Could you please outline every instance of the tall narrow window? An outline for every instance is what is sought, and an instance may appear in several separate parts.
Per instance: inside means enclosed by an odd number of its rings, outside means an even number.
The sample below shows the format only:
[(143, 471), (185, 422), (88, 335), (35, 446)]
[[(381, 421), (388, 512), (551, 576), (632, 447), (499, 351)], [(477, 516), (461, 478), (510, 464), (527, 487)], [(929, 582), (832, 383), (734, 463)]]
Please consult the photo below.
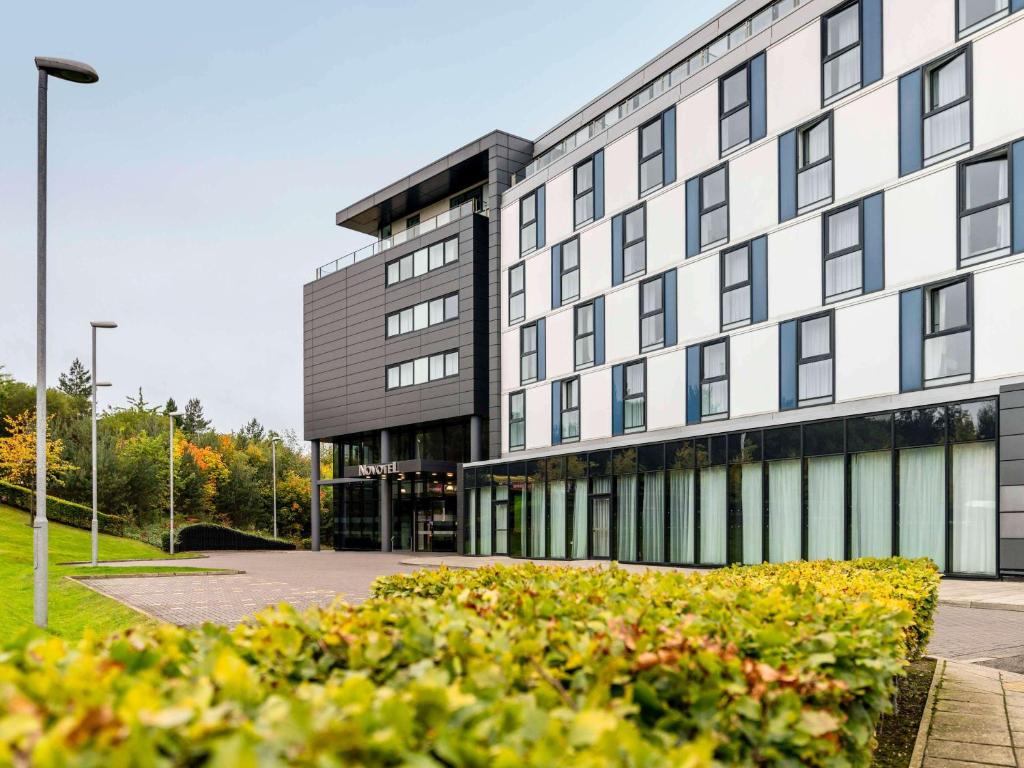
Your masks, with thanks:
[(823, 17), (823, 59), (822, 70), (824, 103), (829, 104), (858, 89), (861, 85), (860, 4), (856, 2), (845, 6)]
[(928, 387), (969, 381), (972, 373), (972, 344), (970, 290), (969, 282), (966, 278), (954, 282), (937, 285), (926, 289), (924, 351), (924, 385)]
[(825, 251), (824, 258), (825, 290), (825, 302), (836, 301), (859, 295), (863, 292), (862, 207), (860, 202), (840, 210), (828, 213), (823, 218)]
[(832, 144), (831, 113), (824, 117), (799, 129), (797, 134), (798, 144), (797, 199), (798, 212), (800, 214), (831, 201), (832, 197)]
[(665, 346), (665, 282), (664, 275), (660, 275), (641, 284), (640, 289), (640, 303), (641, 351), (645, 352)]
[(979, 29), (1007, 16), (1010, 10), (1009, 0), (957, 0), (957, 22), (958, 36), (968, 35)]
[(592, 366), (595, 361), (595, 328), (594, 305), (592, 301), (574, 308), (574, 357), (575, 370)]
[(1004, 150), (960, 165), (960, 265), (964, 266), (1010, 254), (1011, 215), (1008, 155)]
[(642, 195), (663, 185), (663, 176), (664, 168), (662, 154), (664, 149), (663, 145), (662, 116), (658, 117), (641, 127), (639, 137), (639, 160), (640, 194)]
[(509, 394), (509, 451), (525, 449), (525, 392), (521, 391)]
[(644, 430), (646, 422), (646, 401), (645, 397), (646, 387), (646, 378), (645, 361), (641, 360), (637, 362), (626, 365), (624, 371), (625, 388), (624, 397), (624, 428), (626, 432)]
[(509, 323), (512, 324), (525, 319), (525, 264), (517, 264), (508, 271), (509, 288)]
[(699, 182), (700, 206), (700, 246), (703, 250), (728, 241), (728, 166), (724, 165), (700, 177)]
[(704, 344), (701, 349), (701, 419), (706, 420), (727, 418), (729, 405), (728, 364), (728, 339)]
[(808, 406), (832, 402), (833, 396), (833, 351), (832, 314), (828, 313), (799, 321), (798, 330), (798, 405)]
[(623, 267), (623, 279), (628, 279), (646, 270), (646, 233), (645, 208), (641, 206), (625, 214), (624, 230)]
[(561, 406), (560, 410), (561, 426), (561, 437), (563, 442), (567, 442), (579, 440), (580, 434), (580, 382), (579, 377), (563, 380), (561, 388)]
[(537, 354), (538, 332), (537, 323), (521, 327), (520, 331), (521, 337), (521, 385), (537, 381)]
[(751, 135), (750, 84), (749, 62), (719, 80), (720, 126), (720, 151), (723, 156), (733, 150), (749, 144)]
[(563, 304), (568, 303), (579, 298), (579, 241), (578, 237), (561, 244), (561, 273), (560, 278), (561, 300)]
[(721, 329), (725, 330), (750, 324), (751, 319), (751, 250), (749, 243), (731, 250), (725, 251), (721, 254)]
[(924, 67), (924, 165), (940, 161), (969, 147), (971, 140), (970, 124), (971, 116), (968, 51), (965, 49)]
[(586, 224), (594, 219), (595, 206), (594, 191), (594, 158), (591, 157), (577, 165), (574, 170), (574, 227), (577, 228)]
[(538, 226), (537, 217), (538, 209), (537, 192), (535, 191), (520, 199), (520, 252), (522, 256), (538, 248)]

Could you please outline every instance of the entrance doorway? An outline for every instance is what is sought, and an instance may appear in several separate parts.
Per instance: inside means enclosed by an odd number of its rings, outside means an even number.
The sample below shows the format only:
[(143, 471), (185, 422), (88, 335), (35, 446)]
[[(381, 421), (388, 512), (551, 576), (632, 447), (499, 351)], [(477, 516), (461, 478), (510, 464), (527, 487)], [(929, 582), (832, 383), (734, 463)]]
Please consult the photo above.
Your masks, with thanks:
[(457, 498), (454, 478), (449, 478), (442, 472), (423, 478), (393, 477), (391, 483), (392, 493), (393, 547), (398, 550), (421, 552), (455, 552), (457, 547)]

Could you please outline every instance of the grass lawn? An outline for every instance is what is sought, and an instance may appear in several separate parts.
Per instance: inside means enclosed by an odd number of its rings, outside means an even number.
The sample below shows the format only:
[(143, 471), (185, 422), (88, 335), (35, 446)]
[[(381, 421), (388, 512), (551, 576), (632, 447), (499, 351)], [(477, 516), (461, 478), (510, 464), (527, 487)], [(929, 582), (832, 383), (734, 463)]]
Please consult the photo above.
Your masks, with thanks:
[[(152, 624), (152, 620), (65, 577), (69, 576), (169, 571), (205, 571), (209, 569), (173, 565), (154, 567), (98, 567), (57, 565), (62, 562), (87, 561), (91, 556), (90, 532), (50, 522), (49, 527), (49, 628), (52, 633), (70, 640), (79, 639), (88, 627), (99, 633), (106, 633), (130, 626)], [(0, 597), (4, 618), (0, 623), (0, 646), (33, 624), (33, 537), (27, 512), (0, 505)], [(98, 557), (102, 560), (136, 560), (171, 559), (167, 553), (141, 542), (100, 533)]]

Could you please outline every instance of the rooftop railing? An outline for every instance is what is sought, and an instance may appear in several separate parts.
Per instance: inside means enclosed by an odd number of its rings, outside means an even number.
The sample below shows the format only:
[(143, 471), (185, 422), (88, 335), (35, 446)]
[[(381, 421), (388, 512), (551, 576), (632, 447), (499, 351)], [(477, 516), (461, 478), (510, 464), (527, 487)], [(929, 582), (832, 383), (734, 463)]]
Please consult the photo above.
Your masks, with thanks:
[(461, 205), (399, 232), (387, 238), (383, 238), (318, 268), (316, 272), (317, 279), (327, 276), (396, 246), (476, 212), (478, 207), (474, 198)]

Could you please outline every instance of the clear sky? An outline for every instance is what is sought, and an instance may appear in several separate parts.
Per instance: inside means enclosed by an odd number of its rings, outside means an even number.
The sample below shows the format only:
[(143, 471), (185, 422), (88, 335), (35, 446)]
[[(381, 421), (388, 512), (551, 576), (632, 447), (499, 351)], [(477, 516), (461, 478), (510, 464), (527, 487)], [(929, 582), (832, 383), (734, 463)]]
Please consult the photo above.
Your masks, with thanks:
[(141, 385), (153, 404), (199, 396), (218, 430), (234, 430), (254, 415), (271, 428), (302, 430), (302, 289), (318, 265), (350, 252), (369, 238), (334, 226), (334, 212), (496, 127), (532, 139), (728, 5), (726, 0), (591, 0), (587, 3), (349, 0), (288, 2), (183, 0), (174, 3), (49, 1), (7, 3), (0, 35), (0, 365), (21, 380), (35, 379), (35, 173), (36, 87), (35, 54), (86, 60), (98, 70), (101, 82), (87, 87), (51, 80), (49, 92), (49, 383), (78, 356), (89, 366), (89, 320), (116, 320), (120, 329), (101, 332), (99, 378), (115, 383), (102, 400), (120, 404)]

